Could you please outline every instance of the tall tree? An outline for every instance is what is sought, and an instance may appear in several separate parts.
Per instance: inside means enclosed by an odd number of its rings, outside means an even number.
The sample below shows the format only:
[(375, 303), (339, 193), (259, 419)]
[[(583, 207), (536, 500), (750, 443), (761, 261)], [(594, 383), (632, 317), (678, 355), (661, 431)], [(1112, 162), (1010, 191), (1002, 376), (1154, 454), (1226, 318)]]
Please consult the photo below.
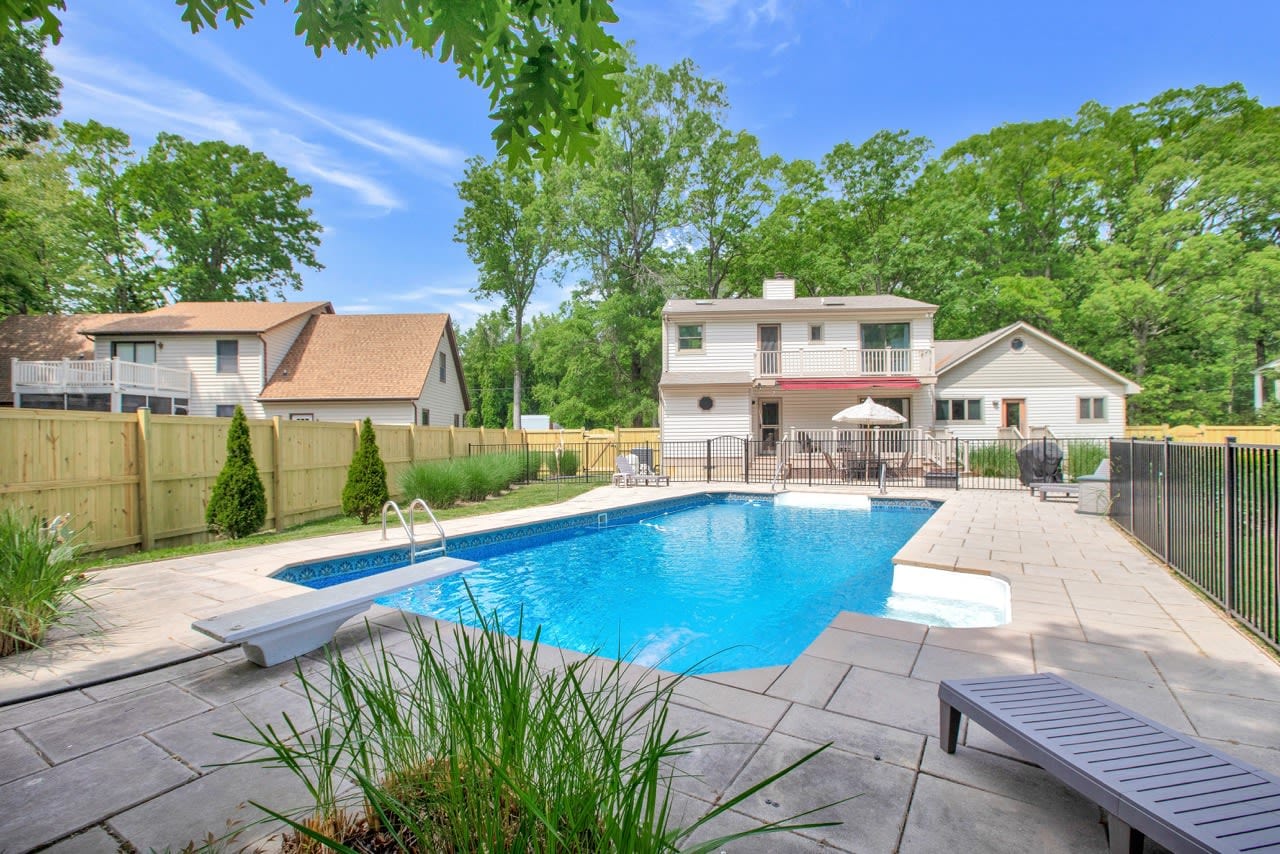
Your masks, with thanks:
[(59, 93), (61, 84), (43, 54), (43, 37), (24, 27), (8, 25), (0, 33), (0, 154), (19, 157), (33, 143), (48, 136), (52, 129), (48, 119), (60, 111)]
[(93, 262), (93, 277), (80, 289), (79, 302), (83, 308), (101, 312), (144, 312), (163, 304), (164, 298), (159, 286), (159, 268), (140, 228), (144, 215), (128, 172), (135, 164), (129, 136), (122, 131), (91, 120), (83, 124), (64, 121), (60, 147), (73, 173), (79, 191), (71, 226)]
[(503, 427), (511, 423), (512, 389), (510, 382), (513, 373), (514, 361), (510, 318), (503, 312), (495, 311), (480, 315), (472, 327), (460, 335), (459, 344), (463, 357), (462, 362), (472, 406), (467, 415), (467, 426)]
[(455, 228), (455, 240), (466, 245), (469, 256), (479, 269), (478, 295), (501, 300), (513, 323), (513, 357), (512, 426), (519, 428), (522, 410), (524, 316), (537, 285), (563, 245), (566, 231), (565, 207), (567, 203), (565, 182), (559, 169), (537, 170), (525, 164), (513, 164), (506, 168), (472, 157), (457, 188), (465, 209)]
[[(296, 31), (319, 56), (327, 48), (371, 54), (403, 44), (455, 66), (460, 76), (488, 90), (495, 126), (493, 133), (499, 152), (519, 161), (532, 152), (546, 154), (548, 162), (558, 156), (578, 157), (590, 151), (598, 124), (620, 103), (620, 91), (614, 76), (623, 70), (616, 58), (621, 48), (603, 27), (617, 21), (609, 0), (540, 0), (534, 3), (499, 0), (388, 2), (333, 2), (329, 0), (295, 0)], [(178, 0), (183, 19), (194, 31), (217, 26), (219, 17), (239, 28), (253, 16), (253, 0)], [(66, 0), (12, 0), (0, 4), (0, 16), (9, 24), (39, 21), (41, 34), (59, 41), (62, 27), (57, 12), (66, 10)]]
[(747, 252), (750, 232), (775, 198), (774, 184), (783, 160), (777, 156), (762, 157), (757, 139), (749, 133), (719, 130), (707, 145), (695, 151), (685, 205), (685, 226), (682, 237), (693, 254), (686, 264), (689, 273), (684, 295), (716, 299)]
[(43, 313), (78, 308), (77, 286), (92, 275), (92, 267), (87, 249), (76, 233), (75, 213), (80, 197), (71, 186), (66, 161), (56, 152), (44, 147), (36, 147), (20, 159), (0, 158), (0, 316), (11, 313)]
[(294, 264), (322, 270), (315, 256), (321, 228), (302, 204), (311, 195), (310, 187), (295, 181), (284, 168), (260, 153), (219, 141), (193, 142), (162, 132), (143, 160), (129, 170), (128, 179), (144, 213), (143, 229), (163, 247), (167, 264), (164, 273), (165, 283), (180, 300), (264, 300), (273, 294), (282, 297), (287, 289), (300, 290), (303, 282)]

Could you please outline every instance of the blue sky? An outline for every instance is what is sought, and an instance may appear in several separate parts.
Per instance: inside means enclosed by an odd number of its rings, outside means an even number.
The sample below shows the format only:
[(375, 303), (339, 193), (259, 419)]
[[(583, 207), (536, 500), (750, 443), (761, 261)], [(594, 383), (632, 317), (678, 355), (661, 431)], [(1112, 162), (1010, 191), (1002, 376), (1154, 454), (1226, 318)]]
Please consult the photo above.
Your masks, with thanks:
[[(841, 141), (860, 142), (879, 129), (904, 129), (927, 137), (940, 148), (1003, 123), (1069, 116), (1086, 100), (1113, 106), (1137, 102), (1170, 88), (1239, 81), (1266, 105), (1280, 104), (1280, 58), (1273, 38), (1280, 29), (1280, 2), (1246, 2), (989, 2), (722, 0), (618, 0), (615, 37), (632, 42), (639, 60), (666, 66), (688, 55), (705, 75), (724, 81), (732, 107), (727, 124), (759, 136), (764, 151), (791, 159), (820, 157)], [(130, 132), (138, 152), (146, 149), (160, 130), (197, 140), (222, 138), (266, 153), (315, 190), (310, 203), (325, 232), (319, 255), (324, 271), (304, 270), (305, 288), (288, 299), (330, 300), (340, 312), (449, 312), (463, 328), (495, 305), (474, 299), (475, 270), (452, 235), (461, 207), (453, 188), (469, 155), (493, 156), (486, 95), (445, 65), (403, 49), (368, 57), (330, 53), (318, 60), (294, 33), (291, 5), (272, 0), (247, 27), (190, 34), (173, 4), (161, 0), (73, 0), (64, 19), (64, 42), (47, 53), (63, 82), (64, 117), (80, 122), (92, 118)], [(535, 294), (533, 313), (554, 308), (563, 293), (547, 286)]]

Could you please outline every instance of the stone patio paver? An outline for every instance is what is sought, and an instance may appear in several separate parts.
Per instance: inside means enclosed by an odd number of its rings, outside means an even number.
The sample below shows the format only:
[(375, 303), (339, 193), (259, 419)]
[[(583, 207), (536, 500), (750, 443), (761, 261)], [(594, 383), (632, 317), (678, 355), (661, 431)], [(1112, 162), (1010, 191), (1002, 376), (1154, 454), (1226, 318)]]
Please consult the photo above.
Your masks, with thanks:
[[(1226, 751), (1280, 774), (1280, 664), (1207, 602), (1146, 555), (1105, 519), (1076, 515), (1074, 503), (1034, 501), (1023, 492), (920, 491), (920, 496), (947, 500), (896, 557), (899, 562), (994, 574), (1011, 584), (1012, 623), (994, 629), (945, 629), (848, 613), (840, 614), (791, 665), (694, 677), (682, 686), (670, 719), (683, 730), (702, 729), (724, 744), (703, 746), (681, 761), (696, 777), (677, 782), (676, 806), (698, 816), (725, 793), (738, 791), (820, 744), (833, 744), (817, 760), (713, 822), (698, 838), (771, 820), (859, 792), (865, 794), (829, 811), (843, 826), (750, 840), (728, 847), (734, 851), (1105, 851), (1098, 810), (967, 720), (956, 755), (945, 755), (937, 745), (937, 679), (992, 673), (1053, 671), (1164, 723), (1203, 737)], [(247, 733), (246, 713), (263, 724), (306, 707), (293, 672), (323, 673), (321, 654), (269, 669), (256, 668), (236, 650), (0, 710), (0, 841), (14, 853), (49, 844), (60, 854), (114, 850), (119, 839), (141, 851), (180, 847), (260, 817), (248, 799), (287, 809), (305, 803), (300, 785), (286, 772), (215, 763), (244, 756), (252, 748), (216, 737), (214, 731)], [(0, 661), (0, 702), (217, 647), (188, 628), (193, 619), (291, 594), (296, 588), (267, 576), (283, 564), (385, 547), (378, 532), (359, 533), (107, 570), (91, 585), (97, 628), (82, 615), (78, 627), (54, 634), (47, 648)], [(446, 522), (449, 536), (703, 490), (699, 484), (659, 489), (602, 488), (557, 506)], [(402, 614), (379, 606), (368, 614), (391, 650), (409, 648)], [(336, 642), (348, 650), (370, 647), (363, 622), (340, 630)], [(246, 844), (274, 832), (269, 825), (255, 825), (237, 839)], [(549, 666), (578, 655), (543, 648), (539, 660)]]

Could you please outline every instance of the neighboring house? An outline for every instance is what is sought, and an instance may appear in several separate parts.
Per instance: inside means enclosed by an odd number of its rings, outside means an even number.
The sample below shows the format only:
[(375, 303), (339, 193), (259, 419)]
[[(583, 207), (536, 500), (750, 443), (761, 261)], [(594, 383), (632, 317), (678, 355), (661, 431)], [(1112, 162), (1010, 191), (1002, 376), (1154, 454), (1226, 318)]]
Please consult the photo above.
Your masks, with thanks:
[(932, 333), (935, 305), (894, 296), (796, 297), (794, 280), (778, 278), (765, 281), (763, 298), (668, 301), (662, 317), (663, 369), (659, 390), (663, 442), (704, 441), (721, 436), (760, 439), (764, 444), (801, 434), (830, 435), (837, 429), (830, 417), (838, 411), (869, 396), (906, 417), (905, 426), (933, 436), (977, 438), (1031, 434), (1044, 427), (1060, 438), (1123, 435), (1125, 396), (1141, 390), (1136, 384), (1030, 325), (1021, 322), (969, 341), (935, 341)]
[[(239, 404), (251, 419), (266, 416), (258, 396), (311, 317), (334, 312), (329, 302), (268, 303), (258, 302), (181, 302), (107, 323), (84, 324), (80, 331), (94, 340), (95, 357), (99, 360), (118, 360), (123, 364), (155, 366), (165, 374), (157, 382), (180, 387), (185, 380), (189, 384), (186, 396), (175, 395), (174, 413), (201, 416), (229, 416)], [(124, 385), (115, 393), (120, 399), (111, 411), (133, 411), (148, 402), (135, 386)], [(152, 405), (152, 411), (163, 415), (169, 410)]]
[(460, 425), (469, 403), (454, 333), (447, 314), (336, 316), (330, 303), (185, 302), (138, 314), (9, 319), (0, 328), (1, 339), (17, 361), (5, 361), (15, 371), (3, 386), (14, 389), (16, 406), (123, 412), (149, 407), (153, 413), (229, 417), (240, 404), (248, 416), (350, 421), (369, 417), (378, 424)]
[(438, 426), (461, 426), (470, 404), (455, 337), (448, 314), (402, 314), (394, 315), (319, 315), (311, 318), (259, 396), (267, 415), (296, 420), (349, 421), (370, 417), (375, 423)]
[[(13, 381), (14, 360), (31, 360), (60, 365), (63, 360), (85, 361), (94, 359), (93, 343), (77, 331), (84, 325), (108, 322), (130, 316), (123, 314), (37, 315), (11, 315), (0, 321), (0, 406), (14, 406)], [(65, 402), (61, 393), (57, 393), (58, 408), (64, 408)]]

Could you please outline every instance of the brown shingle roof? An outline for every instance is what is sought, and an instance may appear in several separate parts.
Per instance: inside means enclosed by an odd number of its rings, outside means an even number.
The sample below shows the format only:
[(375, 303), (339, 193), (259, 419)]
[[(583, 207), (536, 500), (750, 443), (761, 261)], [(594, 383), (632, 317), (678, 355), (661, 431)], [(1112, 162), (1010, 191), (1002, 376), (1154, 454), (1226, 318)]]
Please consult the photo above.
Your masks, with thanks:
[(270, 303), (264, 302), (180, 302), (140, 314), (130, 315), (118, 320), (93, 325), (84, 329), (86, 333), (94, 335), (145, 334), (199, 334), (232, 333), (250, 334), (264, 332), (301, 315), (311, 313), (333, 314), (332, 304), (325, 302)]
[(93, 357), (93, 342), (77, 331), (89, 325), (98, 325), (133, 317), (127, 314), (82, 314), (78, 315), (13, 315), (0, 321), (0, 405), (11, 405), (13, 401), (11, 359), (30, 361), (87, 358)]
[(448, 373), (462, 384), (464, 406), (469, 404), (448, 314), (397, 314), (393, 315), (319, 315), (311, 318), (260, 395), (261, 400), (396, 399), (417, 399), (429, 378), (432, 362), (442, 336), (446, 336), (455, 357)]

